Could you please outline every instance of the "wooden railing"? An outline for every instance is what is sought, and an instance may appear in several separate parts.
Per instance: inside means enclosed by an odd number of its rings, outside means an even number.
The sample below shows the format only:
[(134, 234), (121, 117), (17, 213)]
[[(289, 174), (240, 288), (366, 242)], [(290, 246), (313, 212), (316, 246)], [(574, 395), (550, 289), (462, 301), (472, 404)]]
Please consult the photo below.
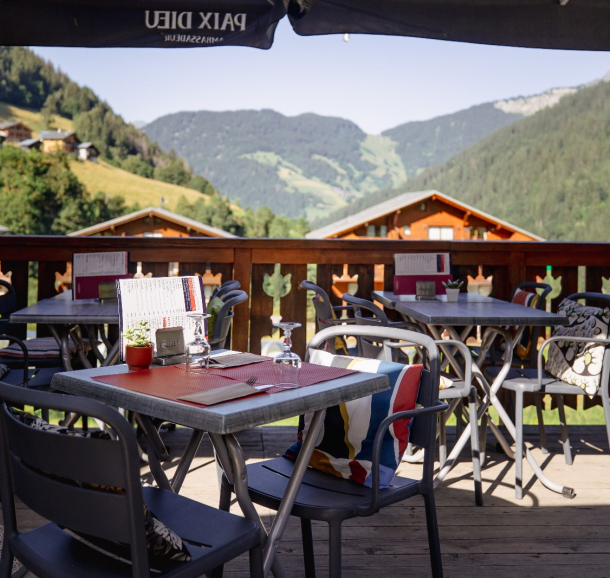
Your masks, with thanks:
[[(181, 275), (204, 273), (209, 262), (212, 273), (222, 273), (223, 279), (237, 278), (250, 296), (250, 307), (238, 306), (235, 311), (232, 348), (260, 352), (262, 338), (273, 333), (271, 316), (274, 312), (274, 299), (269, 293), (270, 280), (277, 263), (284, 280), (290, 291), (279, 300), (279, 313), (284, 319), (307, 323), (307, 294), (298, 285), (309, 273), (313, 280), (328, 290), (332, 283), (332, 275), (342, 275), (346, 263), (350, 275), (358, 275), (358, 295), (368, 298), (374, 287), (374, 265), (383, 265), (383, 275), (386, 287), (390, 287), (393, 273), (393, 257), (394, 253), (451, 252), (454, 276), (466, 279), (467, 275), (475, 277), (481, 266), (484, 277), (493, 276), (493, 296), (506, 299), (515, 285), (524, 281), (547, 276), (549, 266), (554, 279), (561, 277), (561, 287), (550, 306), (554, 309), (561, 298), (579, 290), (601, 291), (604, 278), (610, 278), (610, 243), (594, 243), (442, 241), (336, 240), (320, 241), (264, 239), (157, 238), (29, 236), (0, 236), (0, 266), (5, 273), (12, 270), (12, 282), (17, 290), (21, 306), (27, 306), (29, 274), (37, 267), (37, 298), (42, 299), (55, 294), (55, 272), (64, 273), (73, 253), (128, 250), (134, 274), (137, 262), (141, 262), (143, 271), (158, 276), (168, 275), (168, 262), (179, 262)], [(294, 349), (303, 355), (305, 347), (305, 331), (294, 334)]]

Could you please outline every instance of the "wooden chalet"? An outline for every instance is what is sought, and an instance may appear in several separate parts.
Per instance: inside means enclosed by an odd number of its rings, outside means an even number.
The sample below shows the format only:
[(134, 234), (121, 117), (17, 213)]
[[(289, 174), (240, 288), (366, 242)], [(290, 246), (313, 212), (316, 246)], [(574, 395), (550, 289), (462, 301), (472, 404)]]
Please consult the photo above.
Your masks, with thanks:
[(328, 239), (383, 238), (397, 240), (483, 240), (544, 241), (540, 237), (437, 191), (432, 190), (419, 192), (405, 193), (313, 231), (307, 234), (307, 239)]
[(202, 237), (225, 238), (235, 238), (236, 236), (228, 232), (199, 222), (164, 209), (153, 207), (149, 207), (69, 234), (74, 237), (99, 236), (124, 236), (147, 237)]
[(97, 162), (97, 158), (99, 154), (98, 150), (93, 143), (89, 142), (81, 143), (77, 146), (78, 154), (78, 159), (82, 161), (88, 161)]
[(60, 129), (54, 130), (44, 131), (40, 133), (40, 139), (42, 142), (44, 152), (50, 152), (63, 151), (67, 153), (75, 152), (80, 143), (75, 132), (73, 131), (64, 131)]
[(32, 137), (32, 130), (21, 121), (8, 121), (4, 122), (0, 122), (0, 131), (6, 133), (5, 142), (19, 143), (24, 140), (31, 139)]

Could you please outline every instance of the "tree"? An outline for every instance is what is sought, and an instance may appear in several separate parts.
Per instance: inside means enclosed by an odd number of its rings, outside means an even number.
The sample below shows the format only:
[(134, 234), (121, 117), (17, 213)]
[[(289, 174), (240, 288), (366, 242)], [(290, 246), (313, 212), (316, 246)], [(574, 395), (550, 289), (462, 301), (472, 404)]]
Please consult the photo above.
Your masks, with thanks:
[(174, 184), (185, 186), (191, 181), (191, 175), (185, 168), (182, 162), (175, 158), (170, 164), (162, 167), (156, 167), (154, 170), (154, 179)]

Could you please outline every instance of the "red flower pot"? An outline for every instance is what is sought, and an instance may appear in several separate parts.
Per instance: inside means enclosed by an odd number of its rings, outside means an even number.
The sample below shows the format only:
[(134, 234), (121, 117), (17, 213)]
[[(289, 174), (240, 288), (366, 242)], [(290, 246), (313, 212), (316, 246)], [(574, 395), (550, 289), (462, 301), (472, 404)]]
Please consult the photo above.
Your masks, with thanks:
[(137, 371), (141, 370), (148, 369), (152, 363), (153, 355), (153, 347), (151, 343), (148, 346), (138, 347), (126, 345), (125, 360), (128, 366), (129, 370)]

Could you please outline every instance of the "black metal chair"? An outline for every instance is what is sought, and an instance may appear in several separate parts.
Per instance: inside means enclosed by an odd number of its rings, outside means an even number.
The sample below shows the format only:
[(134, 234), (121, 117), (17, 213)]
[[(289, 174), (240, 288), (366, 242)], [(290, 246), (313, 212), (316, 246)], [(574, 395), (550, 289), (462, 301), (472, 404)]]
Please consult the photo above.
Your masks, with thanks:
[[(341, 526), (343, 521), (355, 517), (373, 515), (382, 508), (417, 495), (424, 497), (433, 578), (442, 578), (442, 566), (433, 488), (434, 449), (436, 414), (447, 409), (447, 404), (438, 401), (439, 375), (438, 349), (430, 338), (420, 333), (382, 327), (350, 326), (328, 328), (316, 334), (309, 344), (308, 349), (321, 349), (327, 341), (344, 334), (387, 340), (388, 355), (391, 341), (410, 341), (425, 348), (429, 359), (429, 370), (423, 370), (418, 400), (422, 408), (396, 413), (383, 421), (375, 436), (372, 468), (373, 478), (371, 489), (308, 467), (291, 514), (300, 518), (305, 560), (305, 574), (307, 578), (314, 578), (315, 572), (311, 520), (320, 520), (329, 523), (330, 544), (329, 577), (341, 578)], [(379, 490), (379, 470), (381, 442), (389, 427), (398, 420), (413, 418), (410, 437), (412, 442), (425, 449), (422, 479), (412, 479), (395, 476), (389, 488)], [(295, 463), (283, 458), (248, 465), (248, 485), (253, 502), (272, 509), (278, 508)], [(221, 491), (221, 508), (228, 509), (232, 488), (224, 476)]]
[[(586, 395), (585, 390), (578, 386), (569, 384), (554, 377), (545, 371), (543, 354), (544, 350), (551, 342), (558, 341), (589, 343), (596, 343), (605, 346), (600, 377), (600, 387), (595, 397), (601, 397), (608, 439), (610, 444), (610, 406), (609, 391), (610, 369), (610, 339), (555, 335), (546, 340), (542, 345), (537, 355), (537, 366), (533, 368), (511, 369), (503, 382), (502, 387), (514, 392), (516, 401), (515, 416), (516, 439), (515, 444), (515, 465), (516, 469), (515, 490), (516, 497), (520, 499), (522, 495), (523, 426), (524, 395), (529, 392), (538, 395), (549, 394), (555, 396), (560, 421), (562, 444), (566, 464), (573, 465), (563, 398), (566, 395)], [(610, 304), (610, 295), (586, 292), (573, 294), (566, 298), (573, 301), (583, 300), (603, 302), (608, 307)], [(493, 379), (499, 373), (499, 368), (492, 368), (485, 369), (486, 376)], [(543, 424), (540, 430), (542, 447), (547, 448)]]
[(219, 311), (215, 321), (213, 333), (208, 340), (213, 350), (224, 349), (234, 315), (233, 307), (248, 300), (248, 295), (245, 291), (239, 290), (232, 290), (223, 294), (221, 298), (224, 303)]
[[(0, 382), (0, 484), (4, 525), (4, 540), (0, 565), (0, 578), (9, 578), (14, 556), (40, 578), (148, 578), (152, 575), (149, 564), (143, 510), (143, 502), (157, 518), (181, 537), (192, 557), (191, 561), (169, 563), (153, 575), (170, 578), (200, 577), (239, 555), (249, 551), (251, 575), (262, 578), (261, 531), (257, 524), (170, 492), (151, 487), (141, 488), (138, 454), (134, 431), (127, 421), (114, 409), (92, 400), (18, 388)], [(32, 427), (16, 418), (8, 408), (25, 405), (93, 416), (109, 426), (113, 435), (112, 440), (61, 434)], [(26, 532), (19, 531), (16, 521), (15, 498), (50, 522)], [(113, 552), (117, 544), (130, 552), (131, 563), (105, 552)]]
[(241, 285), (240, 281), (234, 280), (227, 280), (215, 289), (212, 294), (210, 298), (211, 299), (215, 297), (223, 298), (224, 295), (229, 292), (235, 290), (240, 289)]

